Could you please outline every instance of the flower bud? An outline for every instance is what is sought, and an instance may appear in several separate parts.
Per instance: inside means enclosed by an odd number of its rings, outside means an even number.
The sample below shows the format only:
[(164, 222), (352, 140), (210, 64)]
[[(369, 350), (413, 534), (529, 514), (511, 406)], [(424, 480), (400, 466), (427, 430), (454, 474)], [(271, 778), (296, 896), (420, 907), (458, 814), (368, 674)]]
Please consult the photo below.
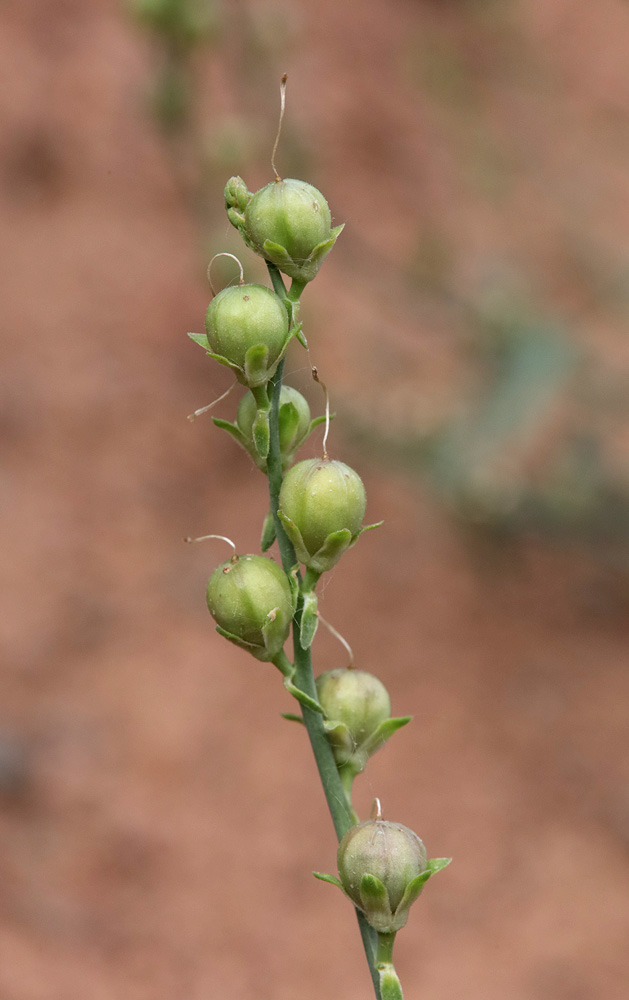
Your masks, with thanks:
[[(287, 468), (294, 460), (297, 451), (309, 434), (311, 423), (310, 408), (304, 396), (297, 390), (289, 386), (283, 385), (280, 392), (279, 409), (279, 442), (283, 468)], [(248, 451), (253, 455), (253, 427), (257, 411), (256, 402), (251, 394), (247, 393), (240, 402), (237, 410), (236, 423), (243, 436)], [(266, 467), (266, 461), (257, 462), (264, 471)]]
[(319, 573), (329, 570), (338, 560), (346, 549), (353, 545), (361, 533), (366, 504), (366, 496), (362, 481), (356, 472), (340, 461), (311, 459), (300, 462), (287, 471), (281, 487), (278, 513), (302, 563)]
[(349, 766), (356, 775), (363, 770), (370, 755), (381, 746), (382, 742), (374, 740), (382, 724), (390, 718), (391, 705), (389, 695), (385, 687), (377, 677), (360, 670), (341, 668), (324, 672), (315, 680), (319, 702), (327, 715), (326, 730), (338, 767)]
[(247, 245), (292, 278), (305, 283), (315, 277), (321, 263), (334, 244), (344, 226), (331, 228), (331, 216), (328, 204), (322, 193), (306, 182), (294, 179), (274, 180), (251, 196), (240, 178), (231, 178), (226, 187), (226, 204), (230, 220), (240, 231)]
[(289, 341), (289, 325), (287, 312), (278, 296), (270, 288), (255, 284), (243, 284), (225, 288), (211, 301), (206, 314), (207, 340), (215, 358), (235, 370), (238, 380), (252, 388), (266, 384), (273, 375)]
[(273, 660), (281, 650), (288, 636), (294, 609), (294, 601), (288, 579), (280, 567), (270, 558), (254, 555), (244, 555), (235, 557), (219, 566), (210, 577), (207, 588), (207, 602), (209, 610), (217, 624), (217, 631), (234, 643), (247, 650), (258, 659), (265, 662)]
[(419, 893), (414, 891), (418, 883), (422, 887), (424, 880), (419, 878), (430, 870), (426, 850), (422, 841), (413, 831), (401, 824), (378, 819), (370, 819), (350, 829), (339, 844), (337, 860), (341, 885), (346, 894), (365, 915), (369, 923), (381, 933), (393, 933), (406, 924), (409, 906)]

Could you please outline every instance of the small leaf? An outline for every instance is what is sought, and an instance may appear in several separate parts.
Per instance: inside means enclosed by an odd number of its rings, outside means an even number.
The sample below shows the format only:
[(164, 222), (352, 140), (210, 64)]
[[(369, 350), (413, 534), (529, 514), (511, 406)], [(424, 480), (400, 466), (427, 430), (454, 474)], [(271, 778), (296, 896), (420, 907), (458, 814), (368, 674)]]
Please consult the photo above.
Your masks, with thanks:
[(313, 698), (299, 688), (286, 676), (284, 679), (284, 685), (287, 691), (303, 705), (310, 710), (322, 715), (325, 714), (323, 707)]
[(188, 333), (189, 338), (209, 352), (210, 347), (206, 333), (202, 334), (188, 332)]
[(288, 721), (292, 721), (300, 724), (305, 725), (303, 718), (301, 716), (291, 713), (280, 713), (281, 717)]
[(344, 892), (341, 881), (337, 877), (329, 874), (313, 871), (314, 877), (322, 881), (327, 882), (336, 886)]
[(268, 365), (268, 347), (264, 344), (259, 344), (251, 347), (246, 351), (244, 364), (244, 368), (247, 384), (251, 387), (255, 387), (267, 384), (269, 378)]
[(317, 597), (314, 591), (309, 591), (304, 594), (304, 602), (301, 620), (300, 639), (300, 644), (303, 649), (309, 649), (316, 633), (319, 622), (317, 611), (318, 603)]

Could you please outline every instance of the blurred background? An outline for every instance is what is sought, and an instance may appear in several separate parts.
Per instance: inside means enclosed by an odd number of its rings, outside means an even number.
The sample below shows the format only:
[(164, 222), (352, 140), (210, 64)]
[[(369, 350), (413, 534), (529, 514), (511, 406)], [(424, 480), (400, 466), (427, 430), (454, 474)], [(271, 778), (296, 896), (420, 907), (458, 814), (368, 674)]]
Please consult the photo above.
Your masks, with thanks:
[[(0, 625), (0, 997), (4, 1000), (254, 1000), (364, 999), (371, 989), (351, 908), (309, 872), (335, 870), (335, 840), (304, 733), (278, 715), (294, 708), (274, 671), (217, 637), (203, 600), (207, 576), (227, 555), (218, 542), (187, 548), (181, 538), (215, 531), (233, 537), (240, 551), (256, 551), (266, 502), (264, 477), (206, 415), (191, 424), (185, 416), (224, 392), (231, 376), (204, 357), (185, 332), (201, 330), (210, 294), (204, 272), (212, 253), (239, 252), (249, 281), (267, 278), (223, 214), (225, 179), (240, 172), (252, 191), (270, 180), (281, 73), (289, 73), (288, 106), (277, 168), (319, 186), (345, 231), (302, 302), (311, 356), (292, 346), (286, 380), (306, 392), (316, 414), (324, 407), (307, 365), (317, 363), (336, 412), (329, 452), (358, 469), (368, 488), (368, 521), (384, 519), (325, 579), (321, 610), (353, 646), (358, 666), (381, 676), (391, 692), (394, 713), (415, 715), (356, 782), (356, 807), (363, 817), (377, 793), (387, 816), (415, 828), (433, 856), (452, 855), (455, 863), (425, 892), (395, 948), (407, 1000), (625, 1000), (629, 968), (628, 540), (629, 532), (629, 5), (614, 0), (364, 0), (360, 3), (244, 0), (8, 0), (0, 13), (0, 205), (4, 242), (0, 379), (2, 610)], [(318, 636), (314, 652), (318, 671), (346, 664), (344, 650), (328, 635)], [(234, 279), (235, 264), (216, 262), (217, 284)], [(232, 420), (240, 389), (214, 410)]]

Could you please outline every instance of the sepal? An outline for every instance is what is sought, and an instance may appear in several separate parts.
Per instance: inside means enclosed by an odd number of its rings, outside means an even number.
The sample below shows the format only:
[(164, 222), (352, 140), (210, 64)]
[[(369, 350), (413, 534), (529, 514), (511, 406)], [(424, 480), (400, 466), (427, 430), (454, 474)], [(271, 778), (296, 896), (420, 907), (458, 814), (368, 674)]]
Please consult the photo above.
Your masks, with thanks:
[(363, 743), (363, 748), (367, 756), (370, 756), (382, 747), (394, 733), (406, 725), (412, 720), (412, 716), (391, 718), (382, 721), (373, 734)]
[(317, 610), (318, 604), (317, 596), (314, 591), (309, 591), (303, 594), (303, 606), (300, 631), (300, 646), (305, 650), (310, 648), (317, 630), (319, 622)]
[(345, 552), (355, 542), (357, 537), (354, 540), (349, 529), (344, 528), (329, 534), (321, 548), (312, 556), (308, 559), (308, 565), (318, 572), (322, 573), (332, 568)]
[(276, 536), (275, 522), (271, 511), (268, 511), (265, 517), (263, 524), (260, 545), (262, 552), (266, 552), (271, 547), (275, 540)]
[(360, 896), (364, 912), (368, 915), (369, 922), (377, 931), (389, 932), (393, 922), (393, 918), (387, 890), (382, 881), (372, 874), (367, 873), (362, 876), (360, 884)]
[(327, 882), (340, 888), (343, 893), (344, 890), (340, 879), (335, 876), (330, 874), (313, 871), (312, 873), (314, 877), (322, 881)]

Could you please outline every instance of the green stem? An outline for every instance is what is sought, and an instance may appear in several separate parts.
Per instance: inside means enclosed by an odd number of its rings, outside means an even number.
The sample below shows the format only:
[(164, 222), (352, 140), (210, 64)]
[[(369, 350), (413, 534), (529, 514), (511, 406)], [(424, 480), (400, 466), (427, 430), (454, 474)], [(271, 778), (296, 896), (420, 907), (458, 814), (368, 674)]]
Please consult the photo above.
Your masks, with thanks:
[(380, 982), (381, 1000), (403, 1000), (402, 988), (392, 960), (392, 952), (396, 933), (378, 933), (378, 944), (376, 962)]
[(354, 823), (357, 824), (359, 820), (352, 806), (352, 798), (353, 784), (356, 774), (356, 773), (349, 765), (343, 765), (338, 768), (339, 774), (345, 793), (347, 801), (353, 817)]
[[(322, 716), (302, 705), (302, 715), (307, 730), (326, 799), (337, 836), (339, 841), (355, 822), (324, 728)], [(294, 548), (277, 515), (282, 477), (282, 467), (279, 443), (279, 400), (285, 362), (281, 362), (271, 383), (270, 444), (267, 465), (271, 511), (274, 517), (281, 560), (285, 572), (289, 573), (297, 562)], [(294, 663), (295, 668), (294, 681), (297, 686), (313, 698), (317, 699), (310, 650), (302, 650), (300, 642), (301, 616), (303, 608), (303, 598), (300, 594), (293, 625)], [(376, 935), (361, 913), (357, 910), (358, 922), (377, 1000), (382, 1000), (380, 990), (380, 976), (376, 968)], [(267, 265), (276, 293), (286, 298), (286, 292), (281, 276), (274, 265)]]

